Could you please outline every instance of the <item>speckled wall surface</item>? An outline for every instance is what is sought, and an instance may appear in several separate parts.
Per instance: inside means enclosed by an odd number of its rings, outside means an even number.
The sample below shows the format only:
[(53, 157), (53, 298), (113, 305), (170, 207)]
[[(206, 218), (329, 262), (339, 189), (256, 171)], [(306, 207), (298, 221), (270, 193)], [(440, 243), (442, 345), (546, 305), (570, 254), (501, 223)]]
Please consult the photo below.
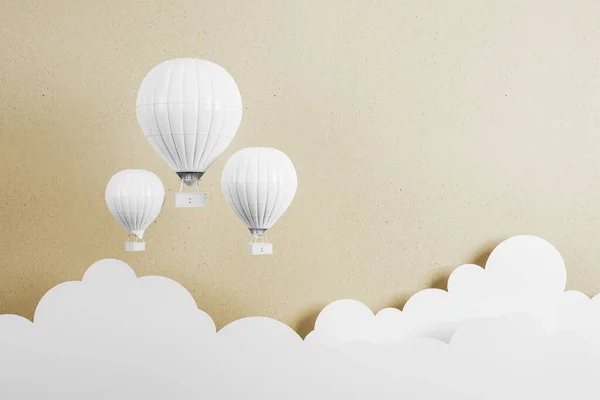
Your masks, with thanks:
[[(0, 1), (0, 312), (32, 316), (35, 306), (46, 290), (65, 280), (80, 279), (87, 266), (100, 258), (122, 258), (140, 275), (161, 274), (183, 283), (219, 326), (246, 315), (274, 316), (305, 334), (319, 309), (334, 299), (353, 297), (375, 308), (401, 305), (408, 295), (428, 286), (444, 287), (447, 274), (460, 263), (483, 262), (492, 247), (508, 236), (525, 233), (541, 236), (558, 246), (569, 267), (569, 286), (591, 294), (600, 291), (600, 4), (596, 1), (395, 1), (122, 1)], [(237, 80), (244, 102), (244, 120), (231, 146), (203, 178), (211, 196), (208, 209), (174, 209), (172, 193), (179, 188), (176, 176), (145, 140), (134, 115), (137, 89), (146, 72), (157, 63), (174, 57), (203, 57), (224, 66)], [(294, 203), (269, 235), (276, 248), (273, 256), (255, 258), (245, 254), (249, 233), (228, 207), (220, 191), (220, 173), (227, 158), (237, 149), (258, 145), (277, 147), (288, 154), (297, 167), (300, 185)], [(104, 203), (105, 184), (116, 171), (127, 168), (146, 168), (158, 174), (168, 191), (166, 206), (147, 234), (147, 252), (131, 254), (123, 252), (124, 231), (112, 218)]]

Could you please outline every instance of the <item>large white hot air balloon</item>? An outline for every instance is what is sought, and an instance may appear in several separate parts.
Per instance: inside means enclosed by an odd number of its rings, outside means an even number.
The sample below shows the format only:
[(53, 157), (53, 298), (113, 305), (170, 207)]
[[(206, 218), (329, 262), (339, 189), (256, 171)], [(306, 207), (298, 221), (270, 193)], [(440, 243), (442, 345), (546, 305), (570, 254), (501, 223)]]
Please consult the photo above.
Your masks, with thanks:
[[(240, 125), (242, 116), (242, 102), (240, 93), (234, 80), (225, 69), (214, 63), (198, 59), (186, 58), (166, 61), (154, 67), (145, 77), (139, 89), (136, 104), (137, 117), (143, 133), (152, 146), (177, 174), (181, 181), (180, 193), (176, 193), (176, 207), (206, 207), (206, 193), (200, 193), (198, 185), (199, 180), (209, 167), (227, 147), (235, 135)], [(184, 185), (196, 187), (196, 193), (182, 193)]]
[(249, 254), (272, 254), (272, 244), (266, 240), (265, 233), (279, 218), (287, 209), (294, 198), (297, 188), (297, 176), (295, 168), (290, 159), (281, 151), (271, 148), (254, 147), (242, 149), (230, 157), (225, 166), (222, 175), (222, 191), (227, 201), (233, 210), (249, 229), (252, 235), (248, 248)]
[(165, 192), (161, 180), (151, 171), (129, 169), (118, 172), (110, 179), (105, 192), (105, 199), (110, 212), (129, 234), (125, 247), (125, 251), (138, 251), (146, 249), (143, 239), (144, 231), (158, 215), (164, 202)]

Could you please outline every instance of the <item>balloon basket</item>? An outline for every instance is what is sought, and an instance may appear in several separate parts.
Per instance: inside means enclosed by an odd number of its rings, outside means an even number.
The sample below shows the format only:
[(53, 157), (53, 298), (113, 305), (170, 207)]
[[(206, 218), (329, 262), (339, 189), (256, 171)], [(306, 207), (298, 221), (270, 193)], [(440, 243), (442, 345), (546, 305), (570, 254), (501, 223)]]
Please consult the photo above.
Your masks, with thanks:
[(138, 242), (129, 242), (129, 241), (125, 243), (125, 251), (144, 251), (145, 249), (145, 242), (142, 241)]
[[(273, 244), (268, 242), (267, 234), (265, 233), (266, 229), (264, 230), (256, 230), (254, 231), (249, 244), (248, 245), (248, 254), (253, 255), (269, 255), (273, 254)], [(260, 231), (260, 233), (256, 232)]]
[(206, 207), (207, 203), (207, 197), (206, 193), (180, 193), (175, 193), (175, 207), (180, 208), (202, 208)]
[[(187, 181), (182, 178), (179, 192), (175, 194), (175, 208), (205, 208), (207, 205), (207, 193), (201, 193), (199, 187), (199, 177), (195, 177), (194, 181)], [(183, 192), (184, 184), (188, 186), (195, 186), (195, 192), (187, 192), (189, 193)]]
[(249, 243), (248, 244), (248, 254), (253, 255), (272, 255), (273, 253), (273, 244), (271, 243), (261, 243), (251, 242)]

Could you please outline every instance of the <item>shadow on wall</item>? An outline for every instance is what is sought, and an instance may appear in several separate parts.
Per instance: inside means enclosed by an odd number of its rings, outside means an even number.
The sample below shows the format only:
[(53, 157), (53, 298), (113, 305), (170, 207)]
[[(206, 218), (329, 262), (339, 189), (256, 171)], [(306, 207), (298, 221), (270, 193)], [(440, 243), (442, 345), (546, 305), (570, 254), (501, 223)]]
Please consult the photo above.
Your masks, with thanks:
[[(484, 267), (491, 253), (497, 245), (503, 241), (499, 240), (486, 244), (482, 249), (478, 251), (469, 263)], [(434, 276), (431, 282), (431, 288), (434, 288), (443, 290), (447, 290), (447, 286), (449, 277), (451, 273), (457, 266), (453, 266), (451, 269), (447, 269), (438, 274)], [(406, 301), (404, 301), (403, 306)]]
[(319, 314), (327, 304), (321, 304), (314, 306), (302, 316), (300, 317), (298, 322), (294, 326), (295, 331), (304, 339), (314, 328), (316, 320)]

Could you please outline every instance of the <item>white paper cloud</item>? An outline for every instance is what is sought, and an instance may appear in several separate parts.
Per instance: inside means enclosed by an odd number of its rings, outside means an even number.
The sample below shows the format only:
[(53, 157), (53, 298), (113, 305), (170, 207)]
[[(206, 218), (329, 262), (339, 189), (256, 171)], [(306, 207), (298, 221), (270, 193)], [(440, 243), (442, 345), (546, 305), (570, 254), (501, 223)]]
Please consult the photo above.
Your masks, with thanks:
[(454, 270), (448, 279), (448, 291), (437, 289), (429, 289), (418, 292), (409, 299), (402, 312), (396, 309), (384, 309), (375, 315), (365, 306), (357, 302), (345, 300), (332, 303), (321, 312), (316, 322), (315, 330), (307, 336), (307, 340), (323, 343), (335, 343), (359, 340), (381, 343), (392, 342), (412, 337), (425, 337), (434, 338), (448, 342), (456, 330), (470, 319), (494, 317), (512, 313), (527, 313), (535, 317), (549, 333), (559, 328), (561, 315), (557, 311), (562, 305), (565, 295), (566, 271), (563, 259), (551, 244), (535, 236), (517, 236), (503, 242), (490, 254), (485, 269), (471, 264), (461, 266)]
[(414, 295), (402, 310), (384, 309), (375, 315), (364, 304), (343, 299), (326, 307), (318, 317), (314, 331), (303, 341), (289, 326), (268, 318), (254, 317), (235, 321), (217, 332), (211, 318), (197, 307), (191, 295), (179, 284), (165, 277), (136, 277), (132, 269), (119, 260), (101, 260), (90, 267), (80, 282), (66, 282), (50, 290), (39, 303), (33, 323), (18, 316), (0, 315), (0, 399), (113, 399), (351, 399), (562, 399), (566, 398), (595, 399), (600, 393), (596, 383), (600, 370), (600, 301), (576, 292), (564, 292), (566, 273), (562, 257), (549, 243), (531, 236), (518, 236), (501, 243), (490, 256), (485, 269), (470, 265), (458, 267), (449, 278), (449, 292), (430, 288)]

